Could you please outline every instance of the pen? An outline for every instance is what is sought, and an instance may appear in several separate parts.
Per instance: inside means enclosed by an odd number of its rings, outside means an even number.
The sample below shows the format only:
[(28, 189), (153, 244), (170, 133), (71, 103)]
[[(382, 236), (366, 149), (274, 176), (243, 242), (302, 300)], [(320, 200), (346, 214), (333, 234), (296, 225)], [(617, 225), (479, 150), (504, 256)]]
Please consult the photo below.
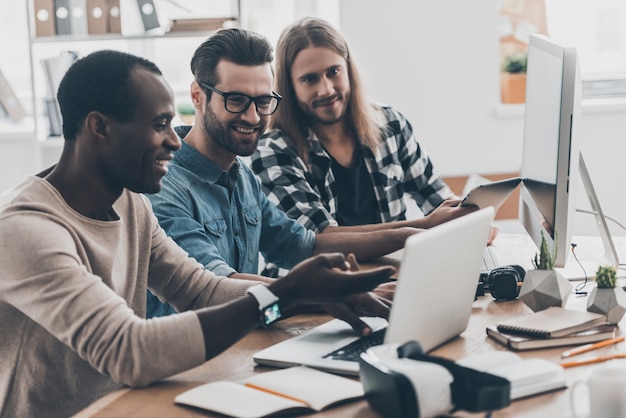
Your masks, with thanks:
[(567, 368), (597, 363), (611, 360), (613, 359), (626, 358), (626, 353), (616, 353), (618, 354), (607, 355), (594, 358), (585, 360), (568, 362), (560, 363), (563, 368)]
[(619, 343), (625, 340), (623, 336), (622, 337), (618, 337), (605, 340), (592, 344), (587, 344), (577, 348), (563, 352), (561, 355), (562, 358), (566, 358), (593, 350), (610, 345)]

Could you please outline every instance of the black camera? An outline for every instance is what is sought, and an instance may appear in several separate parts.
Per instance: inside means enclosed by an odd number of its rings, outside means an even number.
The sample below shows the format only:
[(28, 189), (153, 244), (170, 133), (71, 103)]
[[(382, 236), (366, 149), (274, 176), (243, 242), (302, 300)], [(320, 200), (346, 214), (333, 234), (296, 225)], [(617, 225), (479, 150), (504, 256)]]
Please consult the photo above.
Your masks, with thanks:
[(488, 274), (482, 277), (482, 284), (484, 292), (489, 291), (494, 298), (498, 301), (514, 300), (518, 297), (525, 274), (525, 269), (518, 265), (509, 265), (507, 266), (499, 267), (494, 269)]

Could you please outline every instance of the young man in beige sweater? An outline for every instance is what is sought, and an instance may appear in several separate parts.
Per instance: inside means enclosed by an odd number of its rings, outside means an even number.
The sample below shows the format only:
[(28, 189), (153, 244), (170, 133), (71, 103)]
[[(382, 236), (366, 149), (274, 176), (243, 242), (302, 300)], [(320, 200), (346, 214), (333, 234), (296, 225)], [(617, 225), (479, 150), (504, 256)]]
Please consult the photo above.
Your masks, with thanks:
[[(367, 333), (358, 315), (388, 316), (389, 303), (368, 292), (394, 273), (390, 267), (364, 272), (349, 271), (344, 254), (322, 254), (297, 265), (289, 275), (268, 285), (216, 276), (187, 255), (161, 230), (143, 193), (157, 193), (173, 153), (180, 148), (180, 141), (170, 125), (175, 113), (173, 94), (158, 68), (147, 60), (116, 51), (99, 51), (76, 62), (65, 75), (57, 95), (63, 117), (64, 149), (57, 165), (39, 174), (28, 178), (0, 198), (0, 417), (70, 416), (120, 385), (142, 386), (199, 365), (223, 351), (259, 325), (296, 313), (306, 303), (327, 305), (360, 332)], [(144, 320), (148, 288), (183, 313), (167, 317)]]

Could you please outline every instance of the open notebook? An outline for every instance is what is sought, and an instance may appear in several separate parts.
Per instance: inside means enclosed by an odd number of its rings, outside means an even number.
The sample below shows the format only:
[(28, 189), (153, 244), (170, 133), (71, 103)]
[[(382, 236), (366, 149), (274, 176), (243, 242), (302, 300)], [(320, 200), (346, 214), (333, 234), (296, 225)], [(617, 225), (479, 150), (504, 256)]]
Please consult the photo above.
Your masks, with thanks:
[[(488, 207), (411, 236), (406, 243), (398, 277), (398, 283), (389, 322), (379, 318), (364, 318), (376, 330), (385, 329), (383, 338), (373, 343), (403, 343), (410, 340), (419, 341), (426, 352), (459, 335), (466, 329), (470, 316), (483, 256), (494, 214), (494, 208)], [(357, 375), (359, 370), (358, 355), (369, 347), (369, 343), (359, 346), (351, 360), (341, 359), (347, 350), (343, 347), (363, 341), (345, 322), (334, 319), (307, 332), (259, 351), (253, 357), (258, 364), (280, 367), (304, 365), (338, 373)]]

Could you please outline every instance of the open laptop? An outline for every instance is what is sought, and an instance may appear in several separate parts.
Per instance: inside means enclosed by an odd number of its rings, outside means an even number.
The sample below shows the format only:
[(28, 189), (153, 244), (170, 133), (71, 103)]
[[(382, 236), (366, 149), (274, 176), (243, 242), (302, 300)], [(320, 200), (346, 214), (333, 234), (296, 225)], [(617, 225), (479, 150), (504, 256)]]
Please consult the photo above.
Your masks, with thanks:
[[(364, 318), (375, 332), (384, 329), (384, 338), (376, 343), (402, 343), (412, 340), (418, 341), (428, 351), (460, 335), (467, 327), (476, 291), (477, 281), (482, 264), (482, 258), (494, 215), (494, 208), (488, 207), (411, 236), (406, 243), (398, 276), (398, 282), (389, 321), (379, 318)], [(300, 335), (271, 346), (256, 353), (253, 357), (256, 363), (277, 367), (288, 367), (296, 365), (305, 365), (340, 374), (359, 375), (358, 355), (351, 360), (338, 359), (348, 350), (342, 347), (359, 343), (364, 339), (356, 334), (348, 324), (338, 319), (334, 319)], [(358, 348), (363, 351), (369, 348), (366, 344)]]

